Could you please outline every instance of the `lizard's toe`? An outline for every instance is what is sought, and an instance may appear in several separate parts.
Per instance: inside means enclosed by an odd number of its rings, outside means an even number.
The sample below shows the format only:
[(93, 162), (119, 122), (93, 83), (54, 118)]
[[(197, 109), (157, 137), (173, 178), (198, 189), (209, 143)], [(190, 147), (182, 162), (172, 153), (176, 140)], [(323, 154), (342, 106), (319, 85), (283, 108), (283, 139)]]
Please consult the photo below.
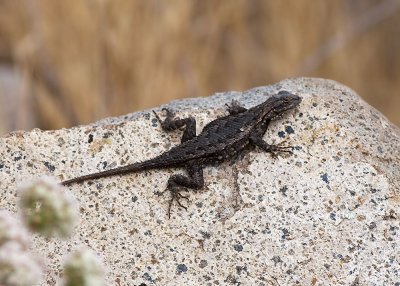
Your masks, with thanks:
[[(172, 206), (174, 201), (176, 201), (177, 205), (187, 211), (188, 207), (183, 204), (182, 205), (182, 200), (186, 200), (188, 204), (189, 202), (189, 197), (182, 194), (182, 190), (179, 190), (175, 188), (170, 188), (172, 189), (166, 189), (171, 193), (171, 197), (169, 201), (168, 212), (168, 216), (170, 219)], [(163, 194), (165, 192), (164, 190)]]

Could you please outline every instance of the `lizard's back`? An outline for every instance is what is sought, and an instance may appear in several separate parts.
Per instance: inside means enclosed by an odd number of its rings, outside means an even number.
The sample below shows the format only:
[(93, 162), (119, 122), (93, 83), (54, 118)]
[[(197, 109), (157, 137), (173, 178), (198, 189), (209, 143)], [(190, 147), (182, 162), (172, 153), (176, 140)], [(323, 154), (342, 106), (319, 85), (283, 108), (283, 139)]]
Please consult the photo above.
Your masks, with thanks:
[(172, 165), (184, 165), (191, 161), (203, 162), (205, 164), (221, 161), (231, 156), (245, 148), (248, 143), (251, 132), (257, 123), (255, 121), (257, 117), (256, 110), (250, 109), (242, 113), (234, 115), (230, 115), (219, 118), (207, 124), (199, 135), (170, 149), (170, 150), (148, 161), (161, 161), (168, 162)]

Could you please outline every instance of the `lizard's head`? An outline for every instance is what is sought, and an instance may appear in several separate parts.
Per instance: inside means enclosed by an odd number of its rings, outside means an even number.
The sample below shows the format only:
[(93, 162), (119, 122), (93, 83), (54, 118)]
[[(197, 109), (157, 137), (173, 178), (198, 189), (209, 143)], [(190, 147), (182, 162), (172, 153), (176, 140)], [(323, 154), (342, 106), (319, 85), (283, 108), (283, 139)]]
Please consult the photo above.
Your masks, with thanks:
[(301, 100), (302, 99), (298, 96), (293, 94), (287, 91), (281, 91), (276, 95), (274, 95), (271, 99), (273, 103), (273, 110), (274, 108), (276, 114), (281, 114), (281, 113), (294, 108), (295, 107), (300, 104)]

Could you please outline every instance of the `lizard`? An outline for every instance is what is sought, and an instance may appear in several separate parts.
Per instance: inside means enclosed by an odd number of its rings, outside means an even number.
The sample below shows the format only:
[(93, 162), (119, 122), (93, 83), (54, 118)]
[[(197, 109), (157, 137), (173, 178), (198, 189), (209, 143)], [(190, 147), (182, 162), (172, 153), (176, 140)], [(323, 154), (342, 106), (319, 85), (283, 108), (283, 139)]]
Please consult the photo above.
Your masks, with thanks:
[(170, 218), (172, 205), (175, 200), (178, 206), (187, 210), (187, 208), (181, 201), (189, 198), (181, 193), (190, 189), (195, 190), (201, 189), (204, 185), (203, 168), (209, 165), (217, 165), (239, 155), (255, 146), (274, 155), (278, 152), (285, 152), (292, 153), (292, 147), (268, 144), (263, 137), (271, 121), (285, 112), (294, 108), (300, 104), (302, 98), (287, 91), (282, 91), (268, 97), (264, 102), (251, 108), (247, 109), (234, 100), (228, 106), (228, 115), (216, 119), (205, 125), (201, 133), (196, 136), (196, 121), (194, 117), (180, 118), (176, 117), (174, 112), (167, 108), (161, 109), (167, 113), (163, 121), (157, 113), (153, 112), (163, 131), (170, 132), (184, 127), (181, 144), (151, 159), (111, 169), (74, 178), (60, 182), (64, 186), (89, 180), (153, 169), (174, 168), (184, 168), (188, 175), (177, 174), (171, 175), (164, 192), (169, 191), (171, 195), (168, 207), (168, 214)]

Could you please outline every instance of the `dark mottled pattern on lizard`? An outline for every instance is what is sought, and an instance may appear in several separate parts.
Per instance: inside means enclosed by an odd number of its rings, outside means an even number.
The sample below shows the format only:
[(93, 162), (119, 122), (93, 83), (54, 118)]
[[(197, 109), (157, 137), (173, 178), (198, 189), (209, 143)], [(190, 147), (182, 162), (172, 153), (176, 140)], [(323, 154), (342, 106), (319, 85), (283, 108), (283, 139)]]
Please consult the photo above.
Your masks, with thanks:
[(63, 186), (74, 183), (116, 175), (120, 175), (144, 170), (177, 167), (181, 167), (186, 169), (188, 176), (177, 174), (169, 178), (166, 190), (171, 191), (171, 199), (169, 203), (168, 214), (170, 215), (171, 206), (175, 200), (180, 207), (187, 209), (180, 200), (189, 198), (181, 193), (184, 191), (201, 189), (204, 185), (203, 174), (203, 168), (208, 165), (214, 165), (235, 157), (251, 147), (257, 146), (266, 152), (274, 153), (279, 152), (291, 152), (292, 148), (269, 144), (262, 139), (272, 119), (288, 110), (295, 108), (301, 101), (301, 97), (282, 90), (278, 94), (271, 96), (264, 102), (254, 107), (247, 109), (239, 105), (238, 101), (233, 101), (228, 108), (229, 115), (216, 119), (205, 126), (200, 134), (196, 136), (196, 120), (192, 117), (174, 120), (174, 113), (165, 108), (167, 119), (163, 120), (154, 112), (164, 131), (172, 131), (185, 126), (180, 145), (174, 147), (164, 153), (149, 160), (75, 178), (62, 182)]

